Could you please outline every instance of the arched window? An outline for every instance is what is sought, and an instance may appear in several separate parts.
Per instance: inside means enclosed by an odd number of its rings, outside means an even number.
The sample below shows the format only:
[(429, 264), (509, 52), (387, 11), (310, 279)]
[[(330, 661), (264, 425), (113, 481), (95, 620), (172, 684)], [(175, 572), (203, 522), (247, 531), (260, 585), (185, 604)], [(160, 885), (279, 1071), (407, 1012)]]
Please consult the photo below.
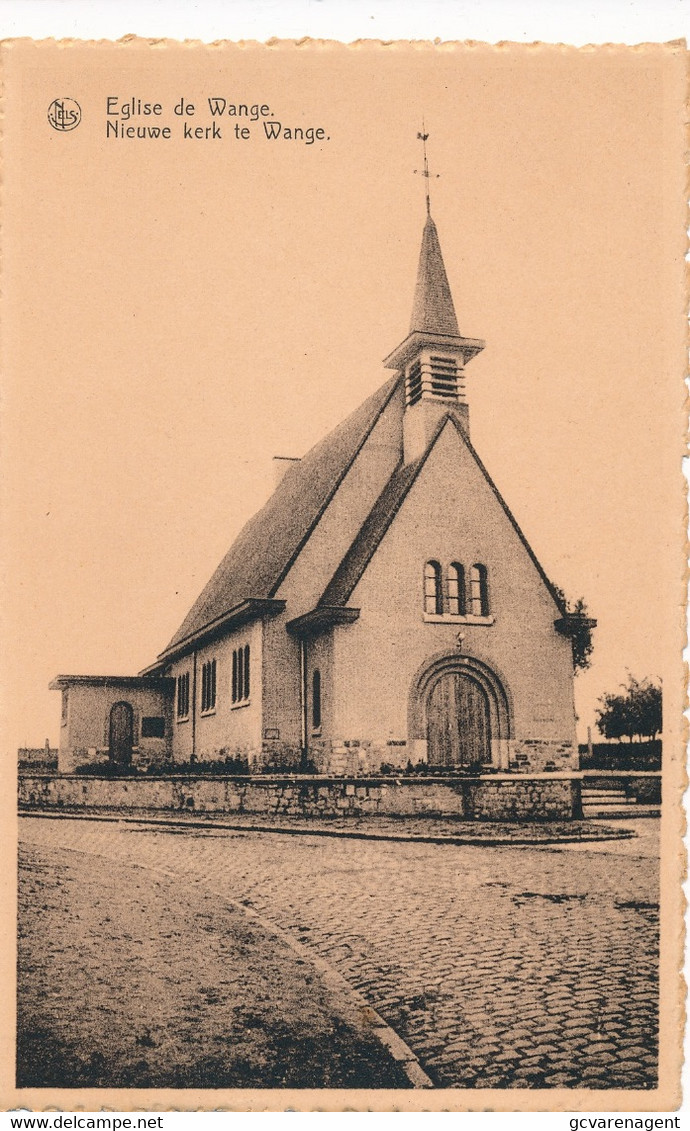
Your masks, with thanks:
[(314, 729), (320, 728), (321, 724), (321, 679), (320, 672), (317, 668), (313, 673), (312, 682), (312, 724)]
[(472, 615), (486, 617), (489, 615), (489, 604), (487, 574), (487, 568), (482, 564), (476, 563), (471, 567), (470, 580), (470, 597), (471, 611)]
[(462, 616), (466, 616), (466, 600), (465, 577), (464, 567), (460, 564), (456, 562), (452, 562), (448, 568), (448, 611), (451, 615)]
[(442, 582), (441, 568), (438, 562), (433, 560), (426, 563), (424, 573), (424, 611), (428, 614), (441, 615), (443, 611)]

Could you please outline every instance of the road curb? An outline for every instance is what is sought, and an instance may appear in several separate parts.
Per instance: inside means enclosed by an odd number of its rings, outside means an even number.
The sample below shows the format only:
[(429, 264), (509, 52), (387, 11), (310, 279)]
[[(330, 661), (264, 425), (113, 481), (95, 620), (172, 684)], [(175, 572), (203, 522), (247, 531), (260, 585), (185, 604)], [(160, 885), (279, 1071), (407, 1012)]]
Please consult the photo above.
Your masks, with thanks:
[[(435, 1088), (434, 1083), (421, 1067), (417, 1056), (401, 1037), (353, 986), (322, 957), (294, 938), (290, 932), (278, 926), (253, 908), (242, 902), (231, 898), (205, 881), (203, 877), (184, 877), (184, 882), (191, 886), (199, 886), (219, 898), (226, 904), (257, 923), (265, 932), (280, 940), (303, 961), (309, 963), (318, 973), (322, 982), (340, 1005), (347, 1003), (354, 1007), (360, 1027), (384, 1046), (394, 1060), (398, 1062), (413, 1088)], [(161, 875), (176, 882), (180, 882), (180, 874), (168, 868), (142, 863), (131, 864), (124, 860), (125, 866), (140, 868), (153, 874)], [(107, 859), (103, 854), (88, 849), (71, 846), (62, 850)]]
[(257, 823), (248, 824), (200, 818), (155, 817), (144, 815), (132, 816), (109, 813), (98, 814), (64, 810), (22, 809), (19, 810), (19, 816), (53, 819), (86, 820), (98, 822), (113, 822), (131, 824), (143, 824), (158, 827), (219, 829), (236, 832), (255, 832), (279, 834), (294, 836), (317, 836), (338, 838), (409, 843), (426, 843), (461, 846), (512, 847), (527, 847), (536, 848), (575, 843), (600, 843), (607, 840), (633, 839), (635, 833), (626, 829), (611, 830), (606, 836), (562, 836), (546, 838), (479, 836), (455, 836), (447, 834), (416, 834), (388, 831), (369, 832), (358, 829), (333, 829), (321, 827), (311, 828), (303, 825), (294, 827)]
[[(318, 972), (324, 985), (328, 988), (337, 1000), (348, 1000), (356, 1008), (362, 1028), (371, 1033), (400, 1065), (414, 1088), (435, 1088), (434, 1083), (421, 1067), (418, 1057), (402, 1038), (352, 985), (322, 957), (294, 938), (290, 933), (242, 902), (231, 899), (199, 878), (194, 880), (209, 891), (257, 922), (263, 929), (280, 939), (302, 959), (308, 961)], [(177, 874), (166, 869), (152, 869), (177, 879)]]

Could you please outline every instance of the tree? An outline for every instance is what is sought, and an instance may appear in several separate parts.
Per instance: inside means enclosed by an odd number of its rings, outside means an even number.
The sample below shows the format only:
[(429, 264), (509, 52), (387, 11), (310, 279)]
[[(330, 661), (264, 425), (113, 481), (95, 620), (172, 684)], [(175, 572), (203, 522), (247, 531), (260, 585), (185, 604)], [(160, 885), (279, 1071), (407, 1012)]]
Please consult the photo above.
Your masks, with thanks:
[(557, 629), (569, 638), (571, 642), (573, 658), (573, 664), (575, 672), (589, 668), (593, 649), (593, 630), (597, 622), (590, 617), (584, 599), (580, 598), (574, 602), (569, 601), (565, 596), (564, 591), (557, 587), (554, 587), (559, 600), (559, 604), (563, 615), (560, 621), (555, 622)]
[(602, 735), (608, 739), (619, 739), (626, 738), (632, 742), (634, 737), (655, 739), (662, 729), (662, 685), (652, 682), (648, 677), (640, 681), (629, 673), (627, 684), (622, 684), (623, 693), (618, 695), (609, 693), (601, 697), (596, 713), (597, 719), (596, 725)]

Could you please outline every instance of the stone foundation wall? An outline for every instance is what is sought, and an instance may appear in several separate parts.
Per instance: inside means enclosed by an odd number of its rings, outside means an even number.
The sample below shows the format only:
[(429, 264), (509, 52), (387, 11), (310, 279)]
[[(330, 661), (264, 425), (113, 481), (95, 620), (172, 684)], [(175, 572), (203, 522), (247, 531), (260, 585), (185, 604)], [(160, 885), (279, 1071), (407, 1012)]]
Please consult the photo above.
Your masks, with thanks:
[(501, 775), (461, 779), (430, 778), (425, 780), (380, 778), (335, 779), (324, 777), (268, 777), (173, 776), (162, 778), (101, 778), (76, 776), (22, 775), (19, 780), (19, 803), (21, 808), (58, 808), (62, 809), (103, 808), (160, 811), (189, 811), (212, 814), (250, 813), (268, 816), (275, 814), (305, 817), (328, 817), (378, 815), (406, 817), (418, 814), (497, 820), (567, 818), (580, 815), (580, 780), (551, 774), (514, 777)]
[[(356, 777), (379, 775), (382, 769), (404, 769), (410, 761), (413, 766), (427, 761), (425, 742), (398, 740), (380, 741), (352, 738), (323, 739), (314, 735), (309, 740), (308, 757), (315, 772), (326, 775)], [(503, 749), (494, 751), (494, 765), (505, 771), (522, 774), (565, 773), (576, 771), (579, 765), (578, 749), (572, 743), (532, 739), (505, 741)], [(252, 773), (299, 773), (301, 765), (301, 749), (299, 745), (286, 743), (280, 739), (264, 739), (260, 747), (238, 744), (216, 748), (197, 748), (199, 760), (224, 762), (227, 757), (240, 757), (246, 759)], [(142, 759), (135, 753), (132, 764), (145, 766), (151, 759)]]
[(529, 773), (546, 773), (576, 771), (579, 767), (579, 750), (573, 743), (565, 741), (553, 741), (527, 738), (529, 739), (516, 739), (509, 742), (509, 768), (512, 772)]
[(339, 775), (365, 775), (378, 774), (383, 766), (403, 769), (412, 755), (407, 743), (402, 741), (392, 742), (379, 742), (355, 739), (338, 739), (323, 741), (312, 739), (310, 747), (310, 757), (320, 773)]
[[(413, 765), (426, 761), (426, 742), (387, 741), (383, 742), (354, 739), (341, 739), (327, 740), (311, 739), (309, 756), (319, 773), (338, 775), (378, 774), (383, 765), (395, 768), (404, 768), (409, 760)], [(522, 739), (505, 741), (505, 752), (494, 751), (494, 764), (512, 773), (531, 774), (567, 772), (577, 771), (579, 767), (579, 751), (572, 742), (535, 739)], [(294, 765), (299, 765), (299, 751)]]

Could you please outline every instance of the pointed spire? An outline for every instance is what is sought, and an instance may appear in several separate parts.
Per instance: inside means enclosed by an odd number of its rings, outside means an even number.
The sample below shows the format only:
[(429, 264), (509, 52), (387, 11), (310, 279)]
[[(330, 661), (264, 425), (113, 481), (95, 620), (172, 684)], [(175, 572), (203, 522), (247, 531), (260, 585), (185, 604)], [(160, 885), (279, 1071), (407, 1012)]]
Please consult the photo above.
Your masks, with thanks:
[(410, 333), (419, 332), (460, 336), (460, 333), (442, 255), (436, 225), (428, 213), (423, 233), (410, 328)]

